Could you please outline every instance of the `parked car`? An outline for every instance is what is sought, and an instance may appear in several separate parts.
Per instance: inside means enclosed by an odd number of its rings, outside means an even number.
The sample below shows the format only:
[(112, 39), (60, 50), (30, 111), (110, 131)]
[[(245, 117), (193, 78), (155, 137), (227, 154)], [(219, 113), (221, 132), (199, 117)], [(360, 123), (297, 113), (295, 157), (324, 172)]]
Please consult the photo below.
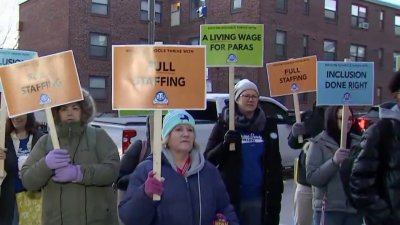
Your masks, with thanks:
[[(123, 154), (129, 145), (138, 139), (146, 139), (146, 117), (142, 116), (130, 116), (128, 117), (98, 117), (91, 123), (92, 125), (104, 128), (114, 141), (118, 147), (121, 155)], [(266, 114), (267, 118), (274, 119), (278, 122), (278, 129), (279, 145), (282, 158), (282, 163), (284, 167), (293, 167), (294, 163), (294, 159), (298, 156), (298, 152), (288, 146), (287, 138), (291, 130), (291, 127), (295, 120), (294, 114), (283, 105), (274, 99), (273, 98), (261, 96), (259, 104)], [(206, 109), (204, 110), (187, 110), (196, 119), (196, 130), (197, 134), (196, 140), (202, 150), (204, 150), (208, 141), (209, 136), (223, 108), (229, 104), (229, 94), (222, 94), (213, 93), (207, 94)]]
[[(357, 122), (358, 128), (356, 129), (362, 133), (369, 127), (379, 119), (379, 109), (380, 105), (375, 105), (371, 107), (367, 113), (357, 118)], [(391, 107), (395, 105), (397, 103), (393, 102), (387, 102), (382, 104), (388, 104), (388, 107)]]

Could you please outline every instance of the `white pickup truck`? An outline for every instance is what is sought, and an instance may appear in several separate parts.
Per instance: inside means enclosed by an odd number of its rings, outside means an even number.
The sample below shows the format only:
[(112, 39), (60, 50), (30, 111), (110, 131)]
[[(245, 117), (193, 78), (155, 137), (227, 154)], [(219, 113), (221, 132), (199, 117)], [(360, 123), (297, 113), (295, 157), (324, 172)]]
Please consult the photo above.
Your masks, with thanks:
[[(91, 123), (93, 126), (102, 127), (112, 138), (118, 147), (121, 156), (130, 144), (131, 143), (138, 139), (146, 139), (146, 116), (130, 116), (128, 117), (98, 117)], [(294, 117), (286, 107), (272, 98), (261, 96), (259, 104), (266, 114), (267, 118), (275, 118), (278, 122), (278, 127), (279, 145), (282, 158), (282, 163), (285, 168), (293, 167), (294, 163), (294, 159), (298, 156), (299, 152), (289, 147), (287, 142), (287, 138), (290, 132), (292, 123), (294, 122)], [(196, 139), (201, 149), (205, 149), (209, 136), (216, 121), (223, 108), (228, 104), (229, 94), (220, 94), (212, 93), (207, 95), (207, 106), (205, 110), (187, 110), (196, 119)]]

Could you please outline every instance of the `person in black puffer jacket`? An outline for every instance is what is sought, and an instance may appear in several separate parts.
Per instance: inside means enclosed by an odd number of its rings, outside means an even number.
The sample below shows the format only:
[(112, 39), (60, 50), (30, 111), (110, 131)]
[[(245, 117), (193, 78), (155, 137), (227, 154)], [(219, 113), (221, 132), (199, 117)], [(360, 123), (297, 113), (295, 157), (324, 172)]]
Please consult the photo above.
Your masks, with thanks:
[[(231, 200), (239, 217), (241, 225), (279, 225), (283, 184), (281, 156), (279, 150), (279, 139), (277, 129), (277, 121), (272, 118), (267, 118), (264, 112), (258, 105), (258, 100), (259, 94), (257, 86), (252, 82), (244, 78), (235, 85), (235, 130), (228, 130), (228, 108), (223, 109), (220, 119), (214, 127), (211, 133), (206, 147), (205, 154), (206, 158), (212, 163), (218, 166)], [(230, 151), (229, 147), (231, 143), (235, 144), (235, 151)]]
[(364, 212), (366, 225), (389, 225), (400, 224), (400, 71), (395, 74), (389, 85), (390, 91), (394, 94), (397, 102), (392, 108), (385, 104), (381, 105), (379, 113), (380, 119), (369, 128), (363, 135), (361, 145), (361, 151), (354, 162), (350, 178), (350, 190), (351, 196), (356, 208)]

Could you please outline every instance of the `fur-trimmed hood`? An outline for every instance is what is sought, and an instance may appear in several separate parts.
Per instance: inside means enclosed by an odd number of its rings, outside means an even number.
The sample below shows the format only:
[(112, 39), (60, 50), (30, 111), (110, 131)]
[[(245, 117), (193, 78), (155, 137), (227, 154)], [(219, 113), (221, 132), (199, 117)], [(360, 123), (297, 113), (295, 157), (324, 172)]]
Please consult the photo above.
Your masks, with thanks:
[[(92, 97), (88, 91), (82, 88), (82, 92), (83, 100), (76, 102), (80, 105), (82, 113), (81, 118), (81, 122), (86, 125), (91, 122), (94, 118), (96, 114), (96, 108), (95, 103)], [(55, 123), (58, 124), (61, 122), (59, 116), (58, 111), (60, 110), (61, 106), (57, 106), (57, 107), (52, 108), (52, 112), (54, 119)]]

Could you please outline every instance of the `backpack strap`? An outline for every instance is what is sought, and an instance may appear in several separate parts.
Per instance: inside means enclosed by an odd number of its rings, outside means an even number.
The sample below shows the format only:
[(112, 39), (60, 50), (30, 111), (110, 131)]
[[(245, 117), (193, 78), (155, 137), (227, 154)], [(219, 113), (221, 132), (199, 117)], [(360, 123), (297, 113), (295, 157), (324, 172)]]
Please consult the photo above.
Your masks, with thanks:
[(142, 145), (139, 156), (139, 161), (138, 161), (140, 164), (141, 160), (142, 162), (146, 154), (147, 148), (147, 140), (142, 140), (141, 146)]

